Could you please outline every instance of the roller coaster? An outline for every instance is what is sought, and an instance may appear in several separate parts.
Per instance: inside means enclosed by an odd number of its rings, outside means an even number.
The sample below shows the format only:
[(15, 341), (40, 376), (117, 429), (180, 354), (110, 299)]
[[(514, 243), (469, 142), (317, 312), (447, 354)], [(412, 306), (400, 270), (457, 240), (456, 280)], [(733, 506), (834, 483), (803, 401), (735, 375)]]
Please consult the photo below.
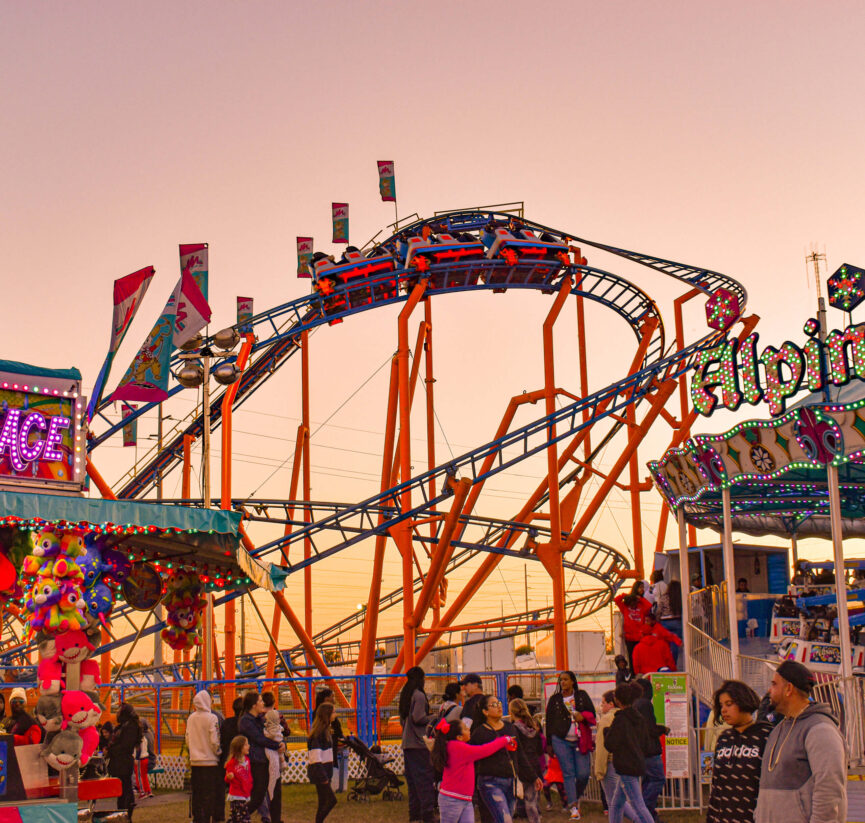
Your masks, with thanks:
[[(445, 211), (393, 225), (389, 237), (364, 249), (348, 246), (340, 259), (318, 251), (311, 262), (312, 293), (256, 315), (238, 334), (243, 342), (233, 361), (243, 372), (238, 382), (212, 397), (209, 410), (210, 431), (222, 430), (221, 497), (211, 504), (243, 512), (248, 556), (279, 570), (281, 576), (303, 573), (306, 599), (302, 616), (275, 590), (270, 650), (249, 660), (269, 674), (315, 669), (328, 675), (327, 659), (351, 666), (361, 675), (384, 663), (394, 674), (422, 661), (429, 652), (462, 645), (459, 632), (480, 628), (506, 636), (541, 630), (553, 631), (557, 666), (567, 663), (567, 625), (607, 607), (623, 580), (644, 577), (641, 496), (649, 488), (638, 463), (638, 446), (653, 425), (666, 423), (672, 447), (686, 439), (694, 419), (684, 379), (694, 357), (724, 334), (710, 327), (695, 341), (684, 341), (683, 304), (725, 290), (737, 297), (738, 319), (747, 330), (756, 319), (744, 317), (746, 291), (735, 279), (717, 272), (611, 246), (527, 220), (521, 208)], [(552, 304), (541, 331), (545, 369), (540, 387), (512, 397), (490, 442), (441, 463), (435, 458), (432, 297), (447, 294), (529, 290), (548, 295)], [(363, 312), (400, 304), (396, 351), (391, 364), (380, 490), (360, 503), (310, 500), (309, 348), (311, 330), (348, 321)], [(231, 495), (232, 415), (294, 356), (300, 355), (302, 412), (287, 498), (236, 498)], [(315, 564), (365, 541), (374, 541), (374, 564), (367, 604), (326, 628), (313, 627), (311, 570)], [(551, 580), (552, 605), (461, 626), (459, 615), (505, 557), (541, 563)], [(165, 439), (114, 484), (97, 483), (104, 496), (154, 500), (158, 484), (177, 470), (185, 477), (182, 499), (160, 501), (189, 506), (189, 447), (203, 436), (205, 417), (200, 407), (176, 423)], [(630, 367), (622, 378), (600, 390), (590, 391), (585, 318), (587, 303), (598, 304), (627, 323), (637, 341)], [(547, 474), (511, 519), (484, 517), (473, 513), (487, 480), (536, 455), (546, 456)], [(582, 252), (590, 248), (669, 276), (682, 290), (674, 302), (675, 333), (670, 341), (656, 301), (624, 276), (589, 265)], [(556, 386), (552, 329), (568, 298), (576, 301), (580, 385), (569, 391)], [(614, 487), (630, 495), (632, 556), (585, 536)], [(4, 666), (27, 665), (30, 649), (12, 613), (5, 613), (0, 661)], [(427, 467), (415, 473), (410, 446), (412, 402), (422, 395), (426, 407)], [(234, 593), (223, 596), (225, 634), (219, 649), (221, 675), (231, 680), (236, 674)], [(93, 466), (99, 449), (130, 420), (113, 421), (104, 403), (92, 420), (88, 449)], [(111, 652), (162, 627), (158, 623), (138, 633), (124, 606), (114, 610), (114, 639), (100, 651)], [(397, 545), (403, 585), (382, 595), (382, 571), (389, 540)], [(403, 633), (393, 638), (378, 636), (379, 614), (401, 604)], [(476, 567), (461, 592), (450, 600), (447, 576), (461, 567)], [(144, 673), (146, 677), (178, 678), (178, 666), (195, 664), (176, 654), (173, 662)], [(256, 545), (249, 536), (259, 523), (283, 529), (282, 537)], [(543, 404), (544, 413), (527, 424), (513, 426), (516, 411), (526, 404)], [(277, 648), (283, 616), (300, 641), (288, 649)], [(612, 442), (624, 443), (611, 468), (600, 469), (600, 457)], [(407, 324), (415, 311), (424, 313), (413, 350)], [(669, 512), (661, 510), (655, 550), (662, 548)], [(156, 410), (152, 404), (138, 407), (133, 418)], [(678, 390), (676, 415), (665, 408)], [(171, 370), (176, 373), (182, 362), (175, 354)], [(129, 625), (129, 634), (121, 638), (119, 627)], [(167, 404), (182, 388), (174, 385)], [(346, 639), (360, 629), (360, 640)]]

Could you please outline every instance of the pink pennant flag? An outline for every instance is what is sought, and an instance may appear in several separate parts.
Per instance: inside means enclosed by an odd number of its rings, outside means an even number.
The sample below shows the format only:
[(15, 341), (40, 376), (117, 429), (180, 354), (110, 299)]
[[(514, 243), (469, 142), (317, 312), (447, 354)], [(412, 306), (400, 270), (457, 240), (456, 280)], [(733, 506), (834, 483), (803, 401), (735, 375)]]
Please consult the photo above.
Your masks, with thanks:
[(109, 351), (112, 354), (116, 353), (126, 334), (149, 287), (155, 272), (154, 267), (148, 266), (115, 281), (113, 295), (114, 308), (112, 330)]
[(211, 310), (191, 270), (187, 268), (183, 272), (174, 292), (174, 303), (175, 307), (173, 331), (173, 347), (178, 348), (192, 338), (210, 322)]

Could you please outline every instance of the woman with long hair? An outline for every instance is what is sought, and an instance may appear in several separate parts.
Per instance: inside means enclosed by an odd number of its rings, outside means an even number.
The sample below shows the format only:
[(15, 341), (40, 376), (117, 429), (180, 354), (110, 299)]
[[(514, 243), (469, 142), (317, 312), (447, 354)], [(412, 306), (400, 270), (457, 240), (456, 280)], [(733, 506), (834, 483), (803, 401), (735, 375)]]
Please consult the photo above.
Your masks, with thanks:
[(405, 774), (408, 791), (409, 807), (409, 820), (424, 823), (432, 823), (434, 814), (435, 794), (435, 778), (430, 757), (430, 752), (424, 740), (427, 727), (434, 718), (430, 713), (428, 700), (424, 691), (425, 673), (421, 667), (413, 666), (406, 673), (406, 682), (401, 691), (399, 701), (399, 716), (402, 727), (402, 747), (404, 752)]
[(609, 725), (603, 732), (603, 745), (611, 755), (616, 777), (614, 786), (610, 786), (608, 797), (610, 823), (622, 823), (626, 804), (631, 804), (633, 823), (654, 823), (652, 815), (645, 804), (641, 790), (641, 779), (646, 772), (646, 757), (650, 748), (650, 731), (646, 719), (633, 706), (636, 697), (643, 693), (638, 685), (623, 682), (616, 687), (614, 695), (618, 709)]
[(553, 751), (561, 765), (567, 802), (570, 809), (570, 819), (580, 819), (579, 801), (588, 784), (591, 767), (591, 753), (594, 747), (591, 728), (596, 722), (596, 711), (589, 695), (579, 688), (576, 676), (572, 671), (562, 671), (559, 676), (556, 690), (547, 704), (546, 717), (546, 732)]
[(337, 803), (331, 784), (333, 769), (333, 759), (334, 741), (332, 727), (334, 708), (332, 703), (322, 702), (316, 710), (307, 741), (308, 755), (308, 777), (310, 782), (315, 785), (318, 797), (318, 805), (314, 823), (322, 823)]
[(127, 810), (128, 819), (131, 823), (135, 802), (133, 786), (133, 777), (135, 752), (142, 740), (143, 731), (137, 714), (131, 705), (125, 702), (120, 705), (116, 718), (116, 724), (106, 751), (108, 759), (108, 774), (121, 780), (121, 794), (117, 802), (117, 808)]
[(499, 737), (482, 745), (469, 745), (470, 729), (458, 718), (452, 721), (442, 718), (436, 725), (431, 760), (434, 768), (442, 774), (438, 798), (440, 814), (440, 823), (474, 823), (474, 813), (472, 799), (475, 789), (475, 762), (498, 752), (506, 747), (515, 745), (515, 741), (507, 736)]
[(539, 794), (543, 787), (544, 759), (545, 742), (539, 721), (532, 715), (523, 699), (515, 698), (508, 705), (510, 717), (515, 729), (519, 749), (526, 757), (518, 759), (517, 776), (523, 785), (523, 796), (527, 819), (532, 823), (540, 823)]
[(706, 823), (726, 823), (734, 820), (738, 823), (753, 823), (760, 782), (762, 762), (767, 739), (773, 728), (770, 723), (756, 721), (756, 713), (760, 705), (760, 697), (742, 681), (729, 680), (724, 682), (714, 694), (714, 713), (717, 723), (723, 722), (731, 726), (721, 733), (716, 743), (710, 795)]

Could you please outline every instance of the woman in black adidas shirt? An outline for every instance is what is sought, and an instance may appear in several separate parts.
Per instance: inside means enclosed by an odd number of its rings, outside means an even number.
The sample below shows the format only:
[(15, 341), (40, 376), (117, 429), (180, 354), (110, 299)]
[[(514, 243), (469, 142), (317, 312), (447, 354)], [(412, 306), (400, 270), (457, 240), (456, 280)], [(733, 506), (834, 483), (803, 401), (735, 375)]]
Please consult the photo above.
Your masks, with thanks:
[(771, 724), (755, 721), (755, 714), (760, 704), (760, 698), (750, 687), (741, 681), (730, 680), (723, 683), (714, 696), (714, 716), (732, 727), (721, 733), (716, 745), (708, 813), (705, 823), (753, 823), (759, 788), (762, 760), (767, 739), (772, 729)]

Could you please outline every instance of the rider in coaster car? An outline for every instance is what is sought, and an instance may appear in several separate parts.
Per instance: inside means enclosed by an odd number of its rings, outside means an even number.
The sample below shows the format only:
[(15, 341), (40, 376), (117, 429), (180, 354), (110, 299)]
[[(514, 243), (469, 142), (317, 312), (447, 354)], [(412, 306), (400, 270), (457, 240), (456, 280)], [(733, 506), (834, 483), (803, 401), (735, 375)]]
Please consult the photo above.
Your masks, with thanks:
[(350, 252), (359, 253), (359, 249), (355, 246), (351, 245), (347, 245), (345, 249), (341, 256), (340, 260), (340, 264), (343, 264), (349, 262), (347, 255)]

